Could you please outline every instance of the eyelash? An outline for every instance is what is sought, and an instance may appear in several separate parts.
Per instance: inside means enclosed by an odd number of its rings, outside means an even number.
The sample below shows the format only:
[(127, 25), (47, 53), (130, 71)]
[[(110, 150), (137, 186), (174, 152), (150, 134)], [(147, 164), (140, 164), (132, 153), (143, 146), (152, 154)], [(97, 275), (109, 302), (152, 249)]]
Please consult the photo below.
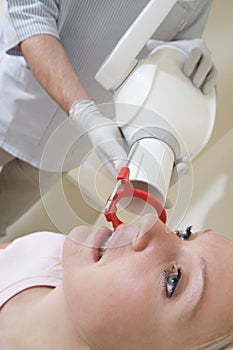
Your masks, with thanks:
[(186, 231), (182, 230), (176, 230), (175, 233), (180, 239), (185, 240), (189, 240), (190, 236), (193, 234), (191, 230), (192, 230), (192, 226), (188, 226), (185, 230)]
[[(162, 274), (162, 287), (163, 291), (166, 296), (166, 297), (170, 299), (173, 295), (180, 279), (182, 274), (181, 269), (182, 268), (177, 268), (174, 264), (172, 268), (173, 269), (169, 270), (164, 270)], [(191, 228), (192, 230), (192, 226), (188, 226), (185, 230), (176, 230), (175, 233), (180, 239), (185, 240), (189, 240), (190, 236), (192, 233)], [(170, 283), (175, 283), (175, 285), (172, 285), (168, 286), (169, 278), (173, 278)], [(174, 271), (176, 272), (172, 271), (171, 270), (176, 270)]]
[[(173, 295), (177, 286), (182, 274), (181, 269), (176, 267), (177, 266), (173, 266), (172, 269), (170, 270), (164, 270), (162, 274), (162, 289), (167, 298), (170, 299)], [(169, 278), (173, 277), (173, 282), (175, 278), (175, 285), (172, 285), (168, 286)], [(175, 272), (171, 271), (171, 270), (175, 270)], [(171, 282), (172, 284), (172, 281)]]

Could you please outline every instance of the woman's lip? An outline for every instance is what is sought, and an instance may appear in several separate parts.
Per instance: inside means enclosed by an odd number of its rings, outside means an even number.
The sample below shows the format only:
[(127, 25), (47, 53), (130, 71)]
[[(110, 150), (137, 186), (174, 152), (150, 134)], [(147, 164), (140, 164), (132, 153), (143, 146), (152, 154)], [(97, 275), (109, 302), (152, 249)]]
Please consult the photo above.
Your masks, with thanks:
[(92, 252), (93, 250), (93, 258), (95, 262), (98, 262), (100, 257), (100, 249), (109, 236), (113, 233), (112, 232), (109, 228), (105, 227), (99, 227), (101, 228), (97, 229), (95, 234), (93, 247)]
[(108, 227), (102, 226), (104, 227), (95, 227), (97, 228), (81, 225), (77, 227), (76, 227), (68, 234), (67, 239), (69, 239), (74, 242), (77, 246), (82, 246), (86, 248), (90, 248), (87, 251), (92, 252), (92, 257), (96, 263), (99, 259), (99, 249), (110, 235), (112, 234), (112, 229), (111, 231)]
[(99, 250), (110, 235), (112, 234), (111, 240), (108, 244), (106, 250), (101, 258), (101, 261), (108, 256), (110, 252), (118, 250), (117, 248), (120, 248), (131, 245), (138, 238), (152, 228), (158, 218), (158, 217), (151, 214), (146, 214), (140, 218), (138, 222), (133, 224), (122, 224), (117, 227), (113, 234), (111, 230), (106, 227), (102, 227), (98, 229), (95, 235), (95, 240), (93, 246), (93, 251), (94, 261), (97, 262), (100, 260), (100, 252)]

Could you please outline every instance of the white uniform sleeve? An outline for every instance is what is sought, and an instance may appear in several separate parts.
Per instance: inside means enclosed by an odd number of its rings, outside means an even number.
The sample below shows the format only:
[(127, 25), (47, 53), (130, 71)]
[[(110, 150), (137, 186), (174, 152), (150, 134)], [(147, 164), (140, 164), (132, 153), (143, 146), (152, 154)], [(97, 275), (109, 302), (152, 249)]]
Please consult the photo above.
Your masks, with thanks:
[(18, 44), (27, 38), (34, 35), (43, 34), (49, 34), (59, 38), (57, 23), (59, 15), (59, 1), (53, 0), (43, 0), (39, 1), (35, 0), (8, 0), (7, 5), (4, 24), (5, 34), (5, 48), (8, 53), (13, 54), (20, 54)]
[(205, 27), (212, 4), (213, 0), (192, 0), (190, 1), (178, 1), (174, 7), (157, 30), (152, 37), (152, 39), (157, 40), (163, 41), (182, 40), (186, 40), (203, 37), (202, 36)]
[(193, 0), (189, 2), (187, 2), (186, 6), (190, 6), (190, 9), (188, 19), (186, 24), (184, 20), (183, 26), (180, 29), (176, 36), (172, 39), (175, 40), (185, 40), (197, 38), (201, 38), (205, 29), (208, 18), (211, 8), (213, 1), (214, 0), (207, 0), (203, 1), (197, 0)]

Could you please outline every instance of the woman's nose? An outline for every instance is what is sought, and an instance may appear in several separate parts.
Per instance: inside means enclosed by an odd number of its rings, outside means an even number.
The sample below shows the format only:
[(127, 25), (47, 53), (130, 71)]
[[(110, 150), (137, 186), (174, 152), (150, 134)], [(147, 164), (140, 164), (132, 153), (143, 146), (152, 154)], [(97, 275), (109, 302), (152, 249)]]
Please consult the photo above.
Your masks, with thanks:
[(157, 242), (166, 240), (167, 236), (167, 228), (165, 224), (163, 223), (157, 218), (156, 220), (150, 222), (150, 225), (142, 225), (140, 232), (137, 238), (132, 244), (132, 249), (136, 252), (142, 251), (142, 250), (146, 249), (152, 240), (156, 239)]
[(137, 251), (145, 249), (151, 237), (150, 236), (150, 231), (154, 226), (158, 220), (158, 217), (154, 215), (150, 214), (145, 214), (147, 215), (142, 216), (139, 221), (138, 224), (138, 232), (136, 240), (133, 242), (132, 247), (133, 250)]
[(146, 249), (150, 242), (150, 241), (152, 238), (151, 232), (150, 231), (143, 234), (135, 240), (132, 244), (132, 249), (136, 252), (142, 251)]
[(141, 220), (139, 233), (137, 239), (133, 242), (132, 247), (132, 249), (136, 252), (146, 249), (155, 234), (161, 231), (161, 226), (163, 226), (162, 222), (160, 221), (158, 217), (153, 216), (150, 214), (144, 216)]

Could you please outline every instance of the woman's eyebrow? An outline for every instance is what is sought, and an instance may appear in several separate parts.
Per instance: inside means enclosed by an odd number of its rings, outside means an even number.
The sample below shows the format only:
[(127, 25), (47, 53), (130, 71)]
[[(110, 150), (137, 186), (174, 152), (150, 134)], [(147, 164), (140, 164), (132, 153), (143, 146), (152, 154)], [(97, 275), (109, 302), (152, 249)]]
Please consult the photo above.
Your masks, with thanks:
[(185, 322), (190, 321), (194, 318), (195, 314), (200, 310), (202, 302), (206, 299), (205, 298), (207, 283), (206, 262), (204, 258), (200, 258), (200, 272), (198, 276), (194, 287), (192, 287), (192, 292), (184, 299), (186, 299), (184, 308), (182, 318)]
[(202, 234), (204, 234), (212, 231), (214, 230), (209, 228), (204, 230), (203, 229)]

